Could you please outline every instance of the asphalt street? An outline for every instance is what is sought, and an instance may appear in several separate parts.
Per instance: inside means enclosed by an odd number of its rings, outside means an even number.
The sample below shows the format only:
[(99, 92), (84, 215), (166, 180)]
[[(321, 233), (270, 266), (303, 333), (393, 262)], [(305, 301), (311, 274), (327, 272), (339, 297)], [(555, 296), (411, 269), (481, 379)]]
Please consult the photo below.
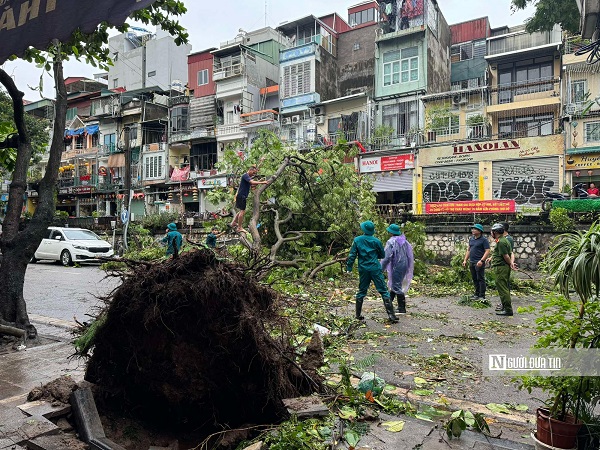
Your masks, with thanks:
[(25, 281), (24, 294), (29, 314), (68, 321), (72, 321), (74, 316), (80, 321), (89, 320), (86, 314), (93, 313), (93, 309), (102, 302), (97, 298), (110, 292), (121, 281), (115, 278), (105, 279), (106, 273), (96, 265), (83, 265), (79, 267), (64, 267), (57, 263), (45, 262), (40, 262), (28, 265)]

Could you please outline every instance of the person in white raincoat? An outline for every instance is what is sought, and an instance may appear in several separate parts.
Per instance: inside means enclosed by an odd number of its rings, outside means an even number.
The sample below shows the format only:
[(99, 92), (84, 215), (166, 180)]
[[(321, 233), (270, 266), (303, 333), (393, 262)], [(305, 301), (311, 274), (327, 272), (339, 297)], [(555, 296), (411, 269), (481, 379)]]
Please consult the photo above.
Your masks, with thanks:
[(396, 224), (391, 224), (386, 230), (392, 235), (385, 245), (385, 257), (381, 261), (381, 267), (383, 271), (387, 271), (388, 277), (388, 286), (390, 290), (390, 295), (392, 302), (397, 295), (398, 307), (398, 313), (402, 314), (406, 314), (406, 300), (405, 295), (408, 290), (413, 277), (414, 265), (414, 258), (412, 246), (407, 240), (400, 227)]

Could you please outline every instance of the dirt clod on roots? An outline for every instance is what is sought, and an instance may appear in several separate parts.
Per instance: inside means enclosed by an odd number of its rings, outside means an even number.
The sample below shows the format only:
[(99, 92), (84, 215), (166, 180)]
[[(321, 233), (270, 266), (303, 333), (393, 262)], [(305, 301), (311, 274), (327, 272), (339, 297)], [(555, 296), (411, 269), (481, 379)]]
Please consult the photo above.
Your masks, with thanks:
[(257, 283), (241, 267), (219, 260), (211, 250), (200, 250), (183, 254), (177, 259), (151, 265), (135, 266), (123, 276), (123, 283), (108, 300), (105, 323), (99, 328), (94, 338), (94, 349), (87, 368), (86, 379), (96, 384), (127, 411), (133, 411), (139, 417), (163, 424), (183, 425), (186, 429), (211, 428), (216, 425), (234, 427), (249, 423), (268, 423), (281, 417), (284, 410), (282, 399), (311, 393), (320, 386), (320, 380), (314, 379), (315, 367), (300, 368), (284, 336), (275, 340), (269, 330), (279, 330), (280, 337), (287, 326), (277, 313), (277, 296), (274, 291)]

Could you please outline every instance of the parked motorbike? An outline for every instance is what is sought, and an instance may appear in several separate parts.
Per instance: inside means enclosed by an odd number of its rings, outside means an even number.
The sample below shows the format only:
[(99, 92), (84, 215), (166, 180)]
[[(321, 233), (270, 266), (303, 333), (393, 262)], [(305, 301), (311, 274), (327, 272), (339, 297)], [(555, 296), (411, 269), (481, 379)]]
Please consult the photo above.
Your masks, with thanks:
[(587, 198), (589, 195), (583, 187), (583, 183), (578, 183), (572, 188), (573, 197), (569, 194), (565, 193), (545, 192), (543, 193), (545, 198), (542, 203), (542, 210), (547, 212), (551, 209), (553, 201), (568, 200), (573, 198), (582, 199)]

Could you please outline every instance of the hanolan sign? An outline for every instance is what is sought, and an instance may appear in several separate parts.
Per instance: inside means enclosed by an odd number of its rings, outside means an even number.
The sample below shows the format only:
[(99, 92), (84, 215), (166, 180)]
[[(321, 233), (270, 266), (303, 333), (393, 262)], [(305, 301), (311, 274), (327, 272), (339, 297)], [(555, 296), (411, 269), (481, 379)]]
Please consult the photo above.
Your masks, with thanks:
[(57, 39), (62, 42), (67, 41), (75, 29), (79, 28), (85, 33), (92, 33), (100, 22), (105, 21), (115, 25), (121, 25), (133, 11), (147, 7), (156, 0), (104, 0), (100, 1), (84, 0), (0, 0), (0, 64), (4, 63), (11, 55), (21, 56), (28, 47), (32, 47), (43, 50), (47, 48), (53, 39)]
[(471, 162), (503, 160), (560, 155), (564, 153), (563, 135), (558, 134), (553, 135), (492, 141), (475, 142), (444, 146), (436, 146), (419, 150), (418, 163), (421, 167), (462, 164)]

